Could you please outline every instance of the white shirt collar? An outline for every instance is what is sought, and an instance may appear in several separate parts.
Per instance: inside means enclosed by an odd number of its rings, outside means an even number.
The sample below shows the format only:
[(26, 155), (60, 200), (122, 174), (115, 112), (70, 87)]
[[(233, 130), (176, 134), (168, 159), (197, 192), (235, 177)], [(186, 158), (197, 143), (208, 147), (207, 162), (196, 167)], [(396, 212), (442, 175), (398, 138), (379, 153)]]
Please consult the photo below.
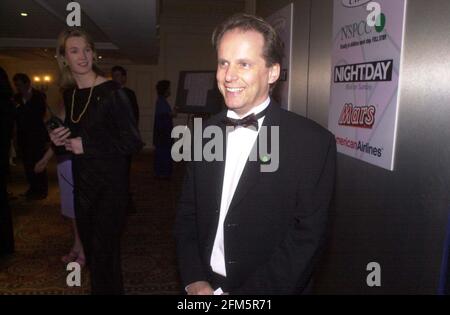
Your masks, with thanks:
[(241, 117), (236, 113), (232, 110), (228, 110), (227, 113), (227, 117), (235, 119), (239, 119), (247, 116), (253, 113), (253, 114), (257, 114), (261, 112), (267, 108), (269, 106), (270, 102), (270, 97), (268, 97), (263, 103), (255, 107), (254, 107), (248, 112)]

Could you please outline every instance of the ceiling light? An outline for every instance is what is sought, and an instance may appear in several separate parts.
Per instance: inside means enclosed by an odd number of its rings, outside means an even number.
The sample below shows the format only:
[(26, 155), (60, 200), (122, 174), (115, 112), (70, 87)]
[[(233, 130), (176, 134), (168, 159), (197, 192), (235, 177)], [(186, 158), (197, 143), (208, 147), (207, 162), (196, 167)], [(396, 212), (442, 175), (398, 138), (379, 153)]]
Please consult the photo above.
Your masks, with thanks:
[(28, 16), (28, 13), (24, 12), (21, 12), (20, 15), (24, 17)]

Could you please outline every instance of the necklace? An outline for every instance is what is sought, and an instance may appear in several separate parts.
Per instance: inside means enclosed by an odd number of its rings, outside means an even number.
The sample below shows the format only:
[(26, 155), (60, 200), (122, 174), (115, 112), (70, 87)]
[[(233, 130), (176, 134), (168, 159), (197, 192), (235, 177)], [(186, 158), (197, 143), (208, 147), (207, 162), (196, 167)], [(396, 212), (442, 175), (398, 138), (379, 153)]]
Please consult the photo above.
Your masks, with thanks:
[(76, 90), (76, 88), (74, 88), (72, 96), (71, 111), (71, 121), (74, 123), (79, 123), (82, 117), (85, 113), (87, 109), (90, 102), (93, 90), (95, 86), (95, 84), (97, 77), (95, 77), (94, 82), (90, 90), (89, 94), (88, 99), (83, 110), (80, 114), (78, 118), (79, 119), (74, 119), (74, 101)]

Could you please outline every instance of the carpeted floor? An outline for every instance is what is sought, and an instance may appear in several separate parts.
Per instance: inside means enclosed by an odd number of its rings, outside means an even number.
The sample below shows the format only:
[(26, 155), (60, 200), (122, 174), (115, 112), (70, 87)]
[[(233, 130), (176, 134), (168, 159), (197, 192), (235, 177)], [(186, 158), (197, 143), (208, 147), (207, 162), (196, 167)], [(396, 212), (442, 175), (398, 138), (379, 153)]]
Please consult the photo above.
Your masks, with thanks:
[[(8, 189), (18, 198), (11, 201), (13, 215), (16, 252), (12, 255), (0, 258), (0, 294), (89, 294), (89, 280), (87, 268), (83, 269), (81, 287), (67, 287), (66, 278), (69, 274), (61, 260), (61, 256), (67, 253), (72, 245), (71, 222), (61, 216), (59, 206), (59, 194), (54, 163), (49, 166), (49, 181), (50, 185), (48, 198), (42, 201), (28, 202), (18, 195), (26, 190), (22, 166), (19, 162), (16, 166), (12, 167), (12, 181)], [(137, 210), (129, 216), (122, 241), (122, 265), (126, 294), (180, 294), (180, 289), (175, 258), (175, 247), (172, 233), (176, 202), (177, 202), (183, 173), (183, 165), (176, 165), (172, 181), (155, 179), (153, 173), (153, 153), (145, 152), (136, 157), (133, 164), (131, 185)]]

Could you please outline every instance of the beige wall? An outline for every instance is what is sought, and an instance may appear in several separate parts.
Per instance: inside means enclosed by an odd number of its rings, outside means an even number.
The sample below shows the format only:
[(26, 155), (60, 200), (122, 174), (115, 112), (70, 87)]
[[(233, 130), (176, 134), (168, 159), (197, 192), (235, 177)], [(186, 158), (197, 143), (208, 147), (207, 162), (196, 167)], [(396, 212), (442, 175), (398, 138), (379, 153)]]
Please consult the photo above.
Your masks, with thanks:
[[(169, 99), (170, 105), (175, 105), (179, 73), (181, 71), (212, 70), (216, 70), (216, 54), (211, 44), (211, 35), (216, 25), (227, 17), (235, 12), (242, 11), (245, 9), (245, 1), (227, 0), (192, 0), (188, 1), (170, 0), (163, 0), (162, 4), (160, 20), (160, 60), (159, 58), (160, 79), (169, 79), (172, 83), (172, 95)], [(187, 115), (181, 114), (174, 120), (175, 124), (186, 124)]]
[[(209, 39), (210, 33), (196, 32), (195, 31), (183, 33), (182, 29), (171, 28), (167, 31), (163, 30), (161, 35), (160, 76), (158, 79), (166, 79), (171, 81), (171, 95), (168, 100), (171, 105), (175, 105), (178, 86), (178, 79), (180, 71), (199, 70), (215, 70), (215, 54), (209, 43)], [(175, 125), (186, 124), (187, 115), (183, 114), (179, 114), (174, 120)]]

